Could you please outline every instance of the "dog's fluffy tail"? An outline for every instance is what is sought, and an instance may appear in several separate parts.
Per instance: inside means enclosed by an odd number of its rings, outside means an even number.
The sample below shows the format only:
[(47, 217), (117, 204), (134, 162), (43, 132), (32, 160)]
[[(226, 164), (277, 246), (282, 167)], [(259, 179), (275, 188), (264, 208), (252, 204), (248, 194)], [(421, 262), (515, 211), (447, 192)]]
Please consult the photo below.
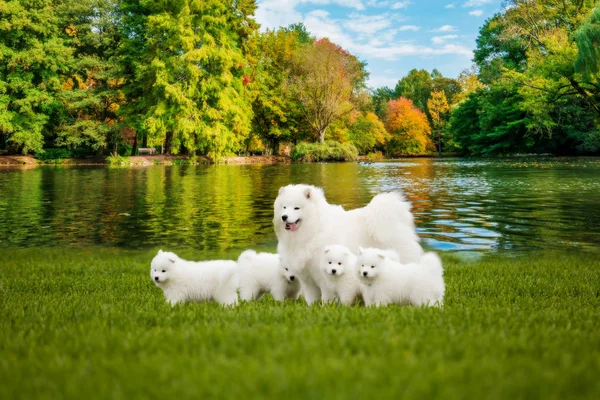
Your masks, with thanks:
[(421, 263), (422, 268), (426, 269), (432, 276), (439, 277), (443, 277), (443, 268), (441, 260), (437, 254), (432, 252), (428, 252), (423, 255), (420, 265)]
[(238, 265), (246, 264), (247, 263), (251, 263), (257, 253), (253, 250), (246, 250), (240, 254), (237, 261)]
[(393, 224), (408, 226), (414, 229), (414, 220), (411, 211), (411, 207), (410, 203), (406, 201), (403, 195), (397, 192), (389, 192), (376, 195), (366, 207), (367, 218), (372, 225), (381, 227)]

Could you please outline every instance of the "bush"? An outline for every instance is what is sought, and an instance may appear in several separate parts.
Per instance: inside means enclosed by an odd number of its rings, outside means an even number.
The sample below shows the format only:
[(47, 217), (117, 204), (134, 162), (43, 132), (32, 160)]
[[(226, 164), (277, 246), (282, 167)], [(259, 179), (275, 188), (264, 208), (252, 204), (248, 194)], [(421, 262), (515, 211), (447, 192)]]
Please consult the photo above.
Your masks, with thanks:
[(332, 161), (349, 161), (356, 160), (358, 156), (358, 151), (354, 145), (349, 143), (341, 143), (333, 141), (328, 141), (323, 143), (300, 143), (294, 150), (291, 157), (294, 161), (307, 162)]
[(377, 161), (385, 159), (382, 153), (383, 152), (378, 151), (376, 152), (372, 152), (366, 155), (367, 162), (368, 161)]
[(71, 151), (65, 148), (49, 148), (36, 153), (35, 156), (39, 161), (47, 163), (53, 162), (56, 163), (60, 163), (63, 159), (72, 157)]
[(110, 155), (106, 158), (106, 161), (111, 165), (121, 165), (129, 163), (129, 158), (127, 157), (116, 155), (118, 156)]

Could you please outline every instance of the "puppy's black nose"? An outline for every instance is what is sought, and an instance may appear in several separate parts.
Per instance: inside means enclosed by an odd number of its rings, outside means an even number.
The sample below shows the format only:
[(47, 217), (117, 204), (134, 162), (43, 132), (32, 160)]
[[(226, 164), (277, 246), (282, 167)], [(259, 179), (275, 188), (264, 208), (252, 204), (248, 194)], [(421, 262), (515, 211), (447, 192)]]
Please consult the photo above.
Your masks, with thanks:
[(289, 280), (290, 279), (292, 281), (296, 280), (295, 279), (295, 276), (290, 276)]
[(368, 273), (367, 272), (363, 272), (363, 276), (366, 277), (367, 277)]
[(332, 269), (332, 274), (336, 274), (336, 269)]
[(287, 221), (288, 217), (287, 215), (283, 215), (282, 218), (283, 221)]
[(153, 279), (158, 282), (159, 281), (159, 277), (157, 276)]

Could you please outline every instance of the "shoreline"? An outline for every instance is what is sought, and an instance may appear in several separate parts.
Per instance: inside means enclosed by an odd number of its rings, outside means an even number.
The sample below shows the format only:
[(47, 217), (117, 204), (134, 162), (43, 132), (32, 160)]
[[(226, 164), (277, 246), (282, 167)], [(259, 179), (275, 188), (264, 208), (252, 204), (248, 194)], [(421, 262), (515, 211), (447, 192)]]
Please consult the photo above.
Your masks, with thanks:
[(47, 166), (51, 165), (70, 166), (137, 166), (166, 165), (209, 165), (213, 164), (246, 165), (257, 164), (261, 165), (286, 164), (293, 162), (289, 156), (246, 156), (225, 157), (217, 163), (205, 156), (197, 156), (193, 162), (188, 156), (174, 155), (149, 155), (122, 157), (123, 161), (111, 163), (104, 157), (68, 158), (56, 160), (44, 161), (39, 160), (32, 156), (14, 155), (2, 155), (0, 158), (0, 166)]

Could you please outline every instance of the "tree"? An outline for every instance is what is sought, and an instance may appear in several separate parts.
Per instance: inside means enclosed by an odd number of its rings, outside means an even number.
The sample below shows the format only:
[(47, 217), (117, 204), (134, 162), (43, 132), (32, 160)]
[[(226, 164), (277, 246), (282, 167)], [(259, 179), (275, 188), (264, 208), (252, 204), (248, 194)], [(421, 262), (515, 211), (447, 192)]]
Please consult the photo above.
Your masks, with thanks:
[(430, 98), (432, 78), (430, 74), (425, 70), (412, 69), (407, 76), (402, 78), (397, 84), (394, 91), (394, 98), (398, 98), (403, 97), (412, 101), (416, 107), (418, 107), (421, 111), (426, 112), (427, 108), (427, 100)]
[(377, 147), (383, 147), (389, 139), (390, 135), (386, 130), (384, 125), (373, 112), (367, 112), (363, 114), (361, 113), (349, 126), (349, 140), (352, 142), (359, 152), (359, 154), (365, 154), (373, 150)]
[(388, 143), (387, 148), (388, 154), (393, 156), (404, 155), (415, 155), (424, 154), (430, 149), (434, 147), (430, 139), (431, 129), (426, 115), (416, 107), (411, 100), (405, 98), (401, 98), (397, 100), (391, 100), (388, 104), (388, 115), (385, 124), (387, 130), (391, 135), (391, 139)]
[(301, 23), (289, 27), (263, 33), (256, 32), (249, 41), (249, 51), (247, 57), (249, 61), (249, 67), (246, 86), (251, 93), (253, 113), (253, 134), (249, 137), (254, 138), (256, 134), (267, 146), (270, 152), (277, 153), (281, 141), (295, 139), (303, 117), (300, 111), (300, 106), (293, 91), (292, 82), (289, 78), (292, 73), (295, 60), (301, 47), (312, 44), (312, 40)]
[(321, 39), (308, 46), (304, 46), (297, 60), (293, 81), (295, 93), (299, 100), (304, 117), (310, 125), (319, 141), (324, 142), (326, 131), (330, 124), (351, 111), (354, 107), (352, 100), (365, 88), (365, 81), (368, 75), (365, 69), (365, 64), (343, 49), (326, 39)]
[(450, 104), (457, 104), (465, 100), (472, 93), (476, 92), (484, 87), (480, 81), (477, 75), (473, 70), (466, 69), (461, 72), (457, 80), (460, 88), (460, 93), (454, 96), (454, 101)]
[(35, 2), (23, 0), (13, 0), (8, 2), (0, 0), (0, 133), (13, 149), (24, 154), (42, 151), (44, 136), (49, 134), (50, 128), (54, 120), (60, 117), (62, 106), (56, 97), (62, 88), (62, 76), (69, 73), (73, 60), (73, 49), (69, 44), (70, 38), (65, 31), (63, 14), (66, 1), (58, 0), (39, 0)]
[(122, 64), (127, 78), (124, 89), (131, 100), (122, 114), (139, 128), (147, 131), (151, 139), (163, 144), (167, 152), (177, 153), (181, 147), (190, 154), (198, 152), (217, 158), (240, 148), (244, 139), (250, 133), (252, 112), (249, 99), (244, 89), (244, 67), (246, 63), (243, 52), (246, 48), (248, 36), (256, 29), (256, 24), (249, 16), (253, 14), (255, 7), (254, 0), (244, 0), (229, 2), (214, 0), (202, 1), (182, 0), (172, 1), (156, 0), (152, 1), (122, 0), (124, 39)]
[(450, 109), (444, 91), (433, 91), (431, 97), (428, 101), (428, 108), (432, 123), (433, 138), (437, 143), (437, 149), (438, 153), (442, 153), (442, 136), (445, 131), (448, 118), (448, 113)]
[(394, 91), (387, 87), (381, 87), (371, 91), (372, 102), (375, 114), (380, 118), (378, 119), (384, 120), (387, 112), (387, 106), (388, 102), (394, 98)]
[(121, 42), (121, 36), (119, 30), (119, 17), (117, 11), (117, 0), (74, 0), (68, 9), (67, 20), (68, 25), (67, 33), (72, 38), (71, 42), (75, 50), (75, 57), (72, 67), (72, 75), (67, 78), (58, 97), (63, 103), (65, 111), (56, 130), (55, 145), (73, 148), (86, 148), (94, 150), (104, 149), (109, 143), (116, 154), (117, 146), (122, 139), (121, 130), (117, 113), (125, 99), (120, 89), (122, 82), (115, 53)]

